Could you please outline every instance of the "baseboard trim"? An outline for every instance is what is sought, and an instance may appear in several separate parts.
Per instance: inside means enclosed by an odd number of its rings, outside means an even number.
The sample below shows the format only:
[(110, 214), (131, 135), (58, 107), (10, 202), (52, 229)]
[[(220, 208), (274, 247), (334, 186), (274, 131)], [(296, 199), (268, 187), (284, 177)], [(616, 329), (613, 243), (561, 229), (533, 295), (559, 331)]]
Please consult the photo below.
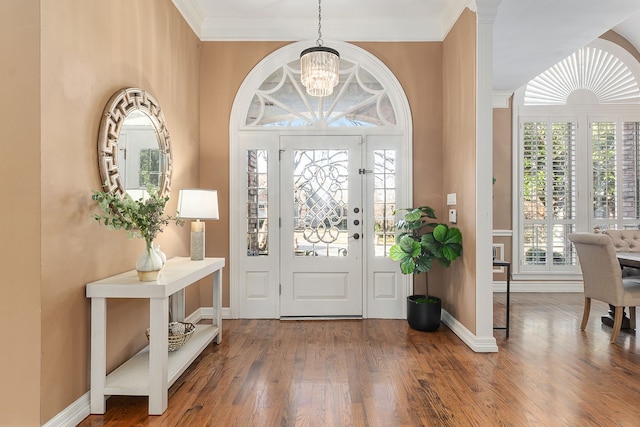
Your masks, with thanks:
[(87, 392), (57, 415), (42, 426), (45, 427), (64, 427), (75, 426), (77, 425), (90, 415), (90, 392)]
[(481, 353), (498, 352), (498, 347), (494, 336), (480, 337), (477, 336), (470, 331), (460, 322), (455, 318), (449, 314), (446, 310), (442, 310), (442, 322), (447, 326), (471, 349), (475, 352)]
[[(558, 282), (532, 281), (514, 281), (512, 280), (510, 284), (510, 289), (511, 293), (523, 292), (540, 293), (573, 293), (575, 292), (580, 293), (584, 291), (583, 282), (581, 281), (562, 281)], [(506, 292), (506, 281), (493, 281), (493, 292)]]

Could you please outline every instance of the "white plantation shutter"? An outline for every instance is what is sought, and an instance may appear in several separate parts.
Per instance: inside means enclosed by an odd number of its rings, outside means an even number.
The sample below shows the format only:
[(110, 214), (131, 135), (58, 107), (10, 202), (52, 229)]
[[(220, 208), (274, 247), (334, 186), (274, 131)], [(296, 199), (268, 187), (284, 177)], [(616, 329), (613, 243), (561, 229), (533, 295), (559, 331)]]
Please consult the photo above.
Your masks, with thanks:
[(587, 90), (597, 97), (598, 102), (602, 104), (625, 103), (640, 103), (640, 89), (632, 72), (626, 64), (619, 58), (610, 53), (595, 47), (584, 47), (544, 72), (528, 83), (524, 101), (525, 105), (564, 105), (568, 103), (570, 96), (580, 90)]
[(627, 221), (631, 220), (632, 224), (636, 224), (640, 215), (640, 151), (639, 147), (640, 137), (640, 122), (622, 122), (622, 138), (621, 169), (621, 176), (622, 186), (620, 192), (621, 199), (620, 202), (623, 227), (627, 227)]
[(615, 123), (611, 122), (596, 122), (591, 124), (592, 138), (592, 158), (593, 208), (592, 217), (596, 226), (602, 229), (615, 228), (615, 223), (618, 216), (617, 209), (616, 190), (617, 186), (616, 149), (616, 142)]
[(546, 121), (525, 121), (522, 125), (522, 151), (523, 155), (521, 220), (523, 225), (521, 256), (522, 271), (543, 271), (566, 270), (566, 266), (575, 266), (575, 255), (567, 236), (576, 229), (576, 124), (572, 122), (554, 122)]

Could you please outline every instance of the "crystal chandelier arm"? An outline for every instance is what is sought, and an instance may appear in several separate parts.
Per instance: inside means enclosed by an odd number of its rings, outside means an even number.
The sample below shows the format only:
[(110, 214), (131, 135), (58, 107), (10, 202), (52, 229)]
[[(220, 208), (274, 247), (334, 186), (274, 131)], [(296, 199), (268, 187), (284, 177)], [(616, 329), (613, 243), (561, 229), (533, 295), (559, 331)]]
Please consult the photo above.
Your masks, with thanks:
[(323, 44), (322, 34), (321, 29), (321, 0), (318, 0), (318, 38), (316, 42), (317, 46), (322, 46)]

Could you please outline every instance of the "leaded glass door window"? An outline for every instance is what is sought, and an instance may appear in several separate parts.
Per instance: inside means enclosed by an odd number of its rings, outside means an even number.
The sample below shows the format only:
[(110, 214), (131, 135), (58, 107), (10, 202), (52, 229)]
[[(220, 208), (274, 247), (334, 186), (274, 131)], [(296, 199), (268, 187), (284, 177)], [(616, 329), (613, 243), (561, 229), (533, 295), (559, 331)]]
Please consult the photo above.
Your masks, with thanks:
[(310, 150), (293, 150), (294, 210), (294, 256), (316, 256), (325, 257), (346, 256), (348, 252), (348, 227), (349, 205), (348, 201), (349, 185), (348, 150), (314, 149)]

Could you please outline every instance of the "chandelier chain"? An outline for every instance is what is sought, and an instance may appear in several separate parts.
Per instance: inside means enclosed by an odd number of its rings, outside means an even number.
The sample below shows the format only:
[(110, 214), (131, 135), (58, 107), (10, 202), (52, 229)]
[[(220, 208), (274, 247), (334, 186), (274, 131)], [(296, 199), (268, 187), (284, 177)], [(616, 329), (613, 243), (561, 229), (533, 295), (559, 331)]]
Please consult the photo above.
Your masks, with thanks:
[(318, 33), (317, 46), (322, 46), (323, 44), (322, 34), (321, 29), (321, 0), (318, 0)]

